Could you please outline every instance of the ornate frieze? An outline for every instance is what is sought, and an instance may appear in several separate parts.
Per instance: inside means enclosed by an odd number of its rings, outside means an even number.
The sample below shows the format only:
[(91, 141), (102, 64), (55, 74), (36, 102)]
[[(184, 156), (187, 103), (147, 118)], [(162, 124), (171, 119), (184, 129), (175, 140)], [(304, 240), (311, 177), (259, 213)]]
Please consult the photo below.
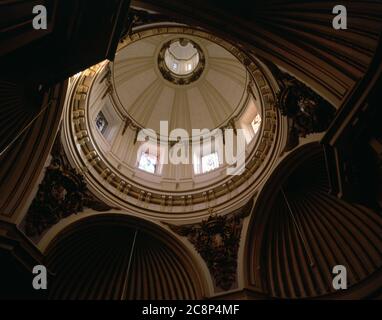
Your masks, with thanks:
[(171, 224), (165, 223), (172, 230), (181, 236), (186, 237), (193, 245), (197, 251), (205, 261), (213, 278), (216, 287), (225, 290), (229, 290), (233, 288), (236, 281), (238, 252), (242, 227), (243, 223), (243, 219), (249, 215), (251, 211), (253, 202), (251, 201), (238, 212), (223, 216), (220, 216), (211, 214), (208, 219), (196, 224), (183, 225), (179, 226)]
[(91, 194), (87, 187), (84, 177), (76, 170), (71, 167), (66, 157), (58, 137), (52, 151), (52, 159), (50, 165), (47, 167), (44, 178), (30, 207), (25, 218), (24, 224), (25, 232), (28, 236), (32, 237), (41, 235), (44, 231), (64, 218), (77, 213), (82, 212), (86, 207), (98, 211), (107, 211), (113, 209), (101, 201)]
[(327, 101), (304, 84), (288, 74), (278, 70), (278, 79), (281, 89), (277, 96), (277, 106), (280, 110), (282, 115), (288, 117), (289, 121), (289, 133), (288, 144), (285, 151), (289, 151), (298, 145), (300, 137), (305, 137), (310, 134), (323, 132), (327, 130), (335, 115), (336, 109)]

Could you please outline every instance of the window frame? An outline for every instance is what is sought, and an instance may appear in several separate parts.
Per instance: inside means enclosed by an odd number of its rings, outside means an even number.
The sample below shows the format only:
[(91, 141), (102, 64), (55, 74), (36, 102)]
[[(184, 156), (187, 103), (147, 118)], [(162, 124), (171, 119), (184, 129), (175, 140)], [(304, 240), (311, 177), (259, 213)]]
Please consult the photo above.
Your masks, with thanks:
[[(204, 155), (203, 154), (200, 158), (201, 172), (203, 174), (211, 172), (219, 168), (220, 167), (219, 156), (218, 152), (216, 151), (212, 152), (208, 154)], [(217, 166), (208, 170), (204, 171), (204, 159), (208, 158), (206, 157), (214, 157), (214, 162), (218, 161), (217, 162)], [(215, 164), (216, 166), (216, 163)]]
[[(101, 133), (104, 137), (106, 136), (106, 132), (109, 126), (109, 122), (106, 117), (102, 111), (101, 109), (97, 114), (96, 116), (95, 123), (97, 129), (99, 133)], [(99, 119), (103, 119), (105, 123), (103, 127), (100, 130), (100, 126), (99, 128), (98, 123)]]
[[(157, 155), (150, 153), (147, 151), (142, 151), (140, 154), (139, 158), (137, 162), (137, 168), (142, 171), (151, 174), (157, 174), (159, 166), (159, 158)], [(149, 171), (142, 167), (141, 168), (141, 163), (143, 155), (147, 155), (148, 157), (152, 157), (156, 159), (154, 166), (154, 171)]]

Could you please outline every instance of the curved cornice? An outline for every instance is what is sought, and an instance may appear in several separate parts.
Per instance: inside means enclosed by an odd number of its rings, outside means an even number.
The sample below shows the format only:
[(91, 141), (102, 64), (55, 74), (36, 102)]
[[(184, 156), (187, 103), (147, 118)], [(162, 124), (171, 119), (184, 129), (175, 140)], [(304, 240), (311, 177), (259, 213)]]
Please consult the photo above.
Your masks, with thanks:
[[(196, 29), (175, 27), (167, 27), (159, 30), (153, 29), (144, 31), (147, 36), (161, 32), (188, 32), (225, 46), (244, 64), (251, 77), (253, 85), (259, 93), (261, 112), (263, 119), (260, 135), (255, 146), (247, 157), (246, 168), (243, 174), (239, 176), (227, 176), (212, 184), (196, 189), (180, 191), (165, 191), (151, 188), (120, 174), (108, 161), (93, 142), (94, 138), (89, 127), (87, 116), (88, 94), (92, 89), (92, 85), (103, 67), (102, 63), (85, 71), (78, 79), (73, 89), (64, 120), (64, 144), (77, 167), (86, 168), (85, 175), (92, 190), (106, 200), (126, 210), (131, 210), (157, 217), (173, 217), (174, 213), (181, 214), (194, 213), (195, 216), (208, 216), (209, 207), (214, 207), (215, 213), (222, 213), (244, 205), (270, 173), (285, 143), (286, 135), (285, 122), (280, 116), (275, 106), (275, 89), (267, 78), (272, 76), (255, 60), (233, 46), (214, 36)], [(141, 36), (134, 34), (129, 37), (130, 41), (138, 40)], [(126, 40), (121, 45), (127, 45)]]

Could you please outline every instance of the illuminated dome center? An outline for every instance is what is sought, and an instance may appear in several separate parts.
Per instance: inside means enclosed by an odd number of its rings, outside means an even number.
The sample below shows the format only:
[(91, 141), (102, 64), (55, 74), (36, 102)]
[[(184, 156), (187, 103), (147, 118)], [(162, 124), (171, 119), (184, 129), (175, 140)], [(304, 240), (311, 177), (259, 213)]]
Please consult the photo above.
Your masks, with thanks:
[(165, 51), (165, 55), (164, 57), (166, 65), (170, 71), (179, 76), (187, 75), (193, 72), (198, 65), (199, 61), (199, 52), (195, 45), (194, 45), (192, 41), (183, 38), (173, 41)]

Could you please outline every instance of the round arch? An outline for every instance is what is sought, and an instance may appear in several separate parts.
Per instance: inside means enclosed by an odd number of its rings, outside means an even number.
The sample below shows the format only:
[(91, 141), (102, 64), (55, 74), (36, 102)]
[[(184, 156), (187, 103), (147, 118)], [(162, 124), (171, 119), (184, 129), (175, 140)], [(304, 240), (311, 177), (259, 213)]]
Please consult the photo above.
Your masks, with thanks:
[(200, 299), (208, 295), (207, 281), (202, 271), (186, 247), (171, 235), (153, 223), (129, 216), (117, 214), (106, 214), (87, 217), (69, 225), (58, 233), (45, 249), (46, 265), (53, 273), (49, 294), (52, 299), (158, 299)]
[(311, 298), (329, 296), (335, 299), (336, 291), (332, 285), (333, 275), (332, 270), (335, 265), (344, 265), (347, 269), (348, 288), (353, 288), (371, 278), (382, 265), (382, 219), (380, 215), (360, 205), (346, 202), (331, 195), (322, 145), (313, 142), (298, 149), (286, 157), (281, 165), (277, 168), (258, 198), (250, 224), (245, 249), (247, 259), (245, 263), (245, 281), (247, 287), (259, 290), (272, 298)]

